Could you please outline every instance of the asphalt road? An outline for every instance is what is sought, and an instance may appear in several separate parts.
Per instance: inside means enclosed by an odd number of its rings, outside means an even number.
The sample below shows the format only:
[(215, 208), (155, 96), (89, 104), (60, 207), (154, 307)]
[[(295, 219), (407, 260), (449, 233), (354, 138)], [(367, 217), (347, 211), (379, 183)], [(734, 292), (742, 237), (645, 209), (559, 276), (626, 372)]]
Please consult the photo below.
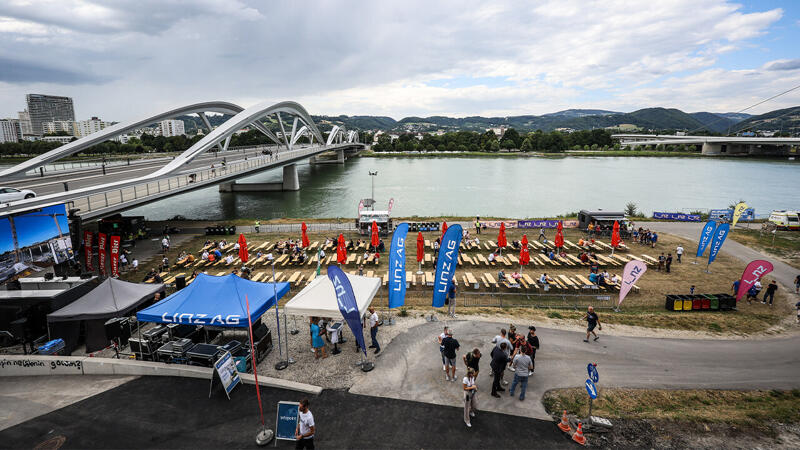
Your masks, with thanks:
[[(255, 387), (250, 385), (236, 386), (228, 400), (218, 383), (211, 399), (207, 380), (158, 377), (144, 377), (0, 432), (0, 448), (32, 448), (48, 440), (64, 441), (62, 448), (256, 448), (254, 440), (260, 424)], [(462, 421), (463, 409), (408, 401), (356, 395), (341, 391), (326, 390), (319, 396), (309, 398), (317, 429), (315, 444), (321, 448), (575, 448), (550, 420), (543, 421), (479, 411), (468, 429)], [(262, 387), (261, 394), (266, 425), (274, 431), (278, 401), (298, 401), (303, 397), (296, 392)], [(294, 441), (278, 441), (277, 448), (294, 448)]]
[[(541, 402), (544, 392), (556, 388), (582, 386), (587, 378), (587, 363), (596, 363), (600, 376), (599, 387), (749, 389), (787, 389), (800, 388), (800, 360), (797, 356), (800, 337), (766, 340), (693, 340), (606, 336), (600, 331), (601, 340), (584, 344), (585, 333), (536, 327), (542, 346), (536, 357), (536, 370), (530, 379), (525, 401), (510, 398), (507, 391), (501, 399), (491, 397), (490, 355), (492, 338), (499, 333), (500, 326), (495, 323), (450, 320), (449, 324), (461, 346), (458, 357), (457, 380), (464, 376), (465, 371), (461, 356), (477, 347), (483, 354), (478, 384), (484, 409), (514, 415), (544, 419), (549, 418)], [(436, 339), (444, 324), (438, 322), (419, 325), (397, 336), (377, 360), (375, 371), (351, 388), (352, 393), (405, 399), (444, 405), (460, 405), (461, 388), (460, 382), (446, 382)], [(516, 323), (519, 330), (526, 332), (528, 323)], [(511, 382), (514, 372), (506, 371), (505, 380)]]

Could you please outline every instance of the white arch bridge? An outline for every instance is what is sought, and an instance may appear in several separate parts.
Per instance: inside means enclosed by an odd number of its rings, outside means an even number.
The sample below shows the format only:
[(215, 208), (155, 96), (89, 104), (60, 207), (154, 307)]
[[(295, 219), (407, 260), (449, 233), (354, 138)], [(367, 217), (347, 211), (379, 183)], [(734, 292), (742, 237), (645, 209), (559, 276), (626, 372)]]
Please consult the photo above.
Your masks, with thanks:
[[(332, 162), (344, 162), (347, 154), (355, 153), (365, 148), (358, 140), (358, 132), (335, 125), (325, 137), (306, 110), (297, 102), (262, 103), (246, 108), (227, 102), (215, 101), (194, 104), (147, 116), (139, 120), (117, 124), (62, 146), (12, 167), (0, 171), (0, 185), (34, 189), (39, 195), (35, 198), (0, 204), (0, 214), (12, 214), (52, 204), (65, 203), (83, 219), (102, 217), (163, 198), (196, 189), (219, 184), (222, 191), (277, 190), (296, 190), (300, 188), (296, 168), (296, 162), (310, 159), (312, 163), (318, 162), (317, 155), (331, 151), (337, 156)], [(45, 175), (43, 168), (69, 156), (135, 129), (186, 114), (198, 114), (209, 132), (202, 139), (171, 160), (163, 158), (142, 161), (106, 170), (105, 164), (91, 169), (65, 170)], [(264, 134), (274, 144), (235, 149), (228, 146), (234, 133), (246, 128), (252, 128)], [(238, 184), (237, 179), (283, 166), (283, 181), (279, 183)], [(213, 130), (206, 115), (210, 112), (228, 114), (233, 116)]]

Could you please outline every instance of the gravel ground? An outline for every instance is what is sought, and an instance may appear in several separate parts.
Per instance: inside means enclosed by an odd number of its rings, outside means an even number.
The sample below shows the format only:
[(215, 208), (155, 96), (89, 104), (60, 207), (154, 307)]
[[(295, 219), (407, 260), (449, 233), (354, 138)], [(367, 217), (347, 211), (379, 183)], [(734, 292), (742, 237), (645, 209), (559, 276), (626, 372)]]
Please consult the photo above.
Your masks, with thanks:
[[(288, 321), (289, 335), (289, 356), (296, 362), (280, 372), (273, 367), (281, 359), (278, 344), (274, 317), (270, 320), (265, 318), (264, 322), (273, 332), (274, 349), (258, 366), (258, 373), (267, 376), (320, 386), (327, 389), (342, 389), (351, 387), (360, 376), (369, 376), (354, 365), (361, 360), (363, 353), (355, 351), (355, 340), (348, 327), (344, 333), (347, 342), (338, 346), (342, 353), (332, 355), (333, 345), (326, 342), (328, 358), (315, 359), (311, 350), (308, 326), (308, 317), (298, 316), (296, 322), (299, 333), (292, 335), (291, 330), (295, 329), (294, 320), (291, 316)], [(396, 324), (379, 326), (378, 339), (383, 350), (394, 337), (412, 327), (424, 323), (425, 319), (418, 317), (402, 317), (394, 316)], [(381, 354), (376, 355), (368, 348), (367, 360), (380, 365)], [(371, 343), (368, 329), (364, 329), (365, 342), (368, 347)], [(284, 323), (281, 319), (281, 343), (285, 346), (283, 339)], [(385, 314), (380, 317), (385, 320), (389, 317)]]

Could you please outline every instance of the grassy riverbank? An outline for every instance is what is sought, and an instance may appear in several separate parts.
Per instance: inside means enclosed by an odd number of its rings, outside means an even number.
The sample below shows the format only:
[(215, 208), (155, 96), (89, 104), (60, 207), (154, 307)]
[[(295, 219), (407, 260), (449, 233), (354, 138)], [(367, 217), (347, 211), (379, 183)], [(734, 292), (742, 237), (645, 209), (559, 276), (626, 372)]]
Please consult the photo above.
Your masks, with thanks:
[(610, 150), (604, 151), (571, 151), (556, 153), (530, 152), (423, 152), (400, 152), (394, 153), (375, 152), (370, 150), (363, 152), (359, 155), (363, 157), (386, 158), (427, 158), (450, 157), (482, 158), (505, 157), (545, 157), (550, 158), (573, 157), (705, 157), (700, 152), (686, 152), (646, 151)]
[[(735, 231), (729, 234), (729, 238), (747, 246), (768, 254), (773, 255), (796, 268), (800, 269), (800, 232), (796, 231), (777, 231), (774, 235), (769, 232), (762, 233), (757, 229), (744, 229), (737, 227)], [(755, 225), (756, 228), (761, 225)]]

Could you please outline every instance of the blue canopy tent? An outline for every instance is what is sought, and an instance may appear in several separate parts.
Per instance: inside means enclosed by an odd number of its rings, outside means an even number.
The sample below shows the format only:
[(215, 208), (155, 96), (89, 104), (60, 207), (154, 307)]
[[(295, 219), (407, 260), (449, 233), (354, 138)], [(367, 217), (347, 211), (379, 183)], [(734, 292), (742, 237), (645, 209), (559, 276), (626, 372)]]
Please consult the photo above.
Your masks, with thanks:
[(143, 322), (172, 323), (241, 328), (248, 328), (246, 297), (249, 301), (251, 321), (255, 322), (271, 307), (291, 289), (289, 283), (266, 283), (250, 281), (233, 274), (222, 276), (214, 276), (199, 274), (196, 280), (185, 288), (167, 297), (163, 300), (137, 313), (137, 320)]

